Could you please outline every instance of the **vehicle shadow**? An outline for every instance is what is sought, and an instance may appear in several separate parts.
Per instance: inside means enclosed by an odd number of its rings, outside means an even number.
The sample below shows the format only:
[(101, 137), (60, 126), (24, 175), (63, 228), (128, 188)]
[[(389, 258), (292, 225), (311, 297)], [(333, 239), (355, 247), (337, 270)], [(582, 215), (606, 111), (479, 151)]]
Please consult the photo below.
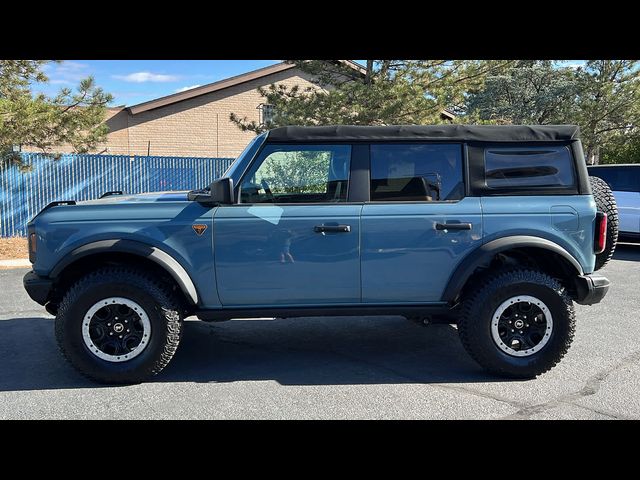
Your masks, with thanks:
[(640, 261), (640, 244), (628, 243), (618, 243), (614, 252), (613, 258), (614, 260), (629, 261)]
[[(325, 317), (319, 318), (262, 320), (238, 320), (214, 324), (189, 320), (185, 322), (183, 341), (176, 355), (166, 370), (151, 381), (158, 382), (204, 382), (275, 381), (283, 385), (320, 385), (483, 382), (503, 380), (483, 372), (463, 350), (454, 327), (447, 325), (435, 325), (425, 328), (397, 317)], [(55, 343), (52, 320), (45, 318), (21, 318), (0, 321), (0, 391), (84, 388), (100, 388), (100, 386), (84, 378), (68, 365), (59, 352)]]

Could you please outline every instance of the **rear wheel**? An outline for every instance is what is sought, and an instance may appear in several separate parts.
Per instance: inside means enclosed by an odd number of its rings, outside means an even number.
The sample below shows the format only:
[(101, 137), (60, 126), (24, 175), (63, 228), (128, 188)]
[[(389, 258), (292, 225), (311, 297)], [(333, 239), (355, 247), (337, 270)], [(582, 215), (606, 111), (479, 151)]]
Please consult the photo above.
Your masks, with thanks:
[(167, 288), (144, 271), (128, 268), (108, 267), (96, 271), (79, 280), (67, 293), (61, 302), (55, 322), (56, 337), (61, 351), (71, 364), (84, 375), (96, 381), (110, 384), (137, 383), (160, 372), (169, 362), (177, 349), (180, 339), (182, 321), (178, 302)]
[(612, 190), (605, 181), (598, 177), (590, 176), (589, 178), (591, 185), (593, 195), (597, 206), (597, 210), (607, 214), (607, 220), (606, 243), (604, 251), (596, 255), (595, 270), (599, 270), (607, 264), (612, 257), (615, 250), (618, 238), (619, 219), (617, 205)]
[(461, 340), (466, 350), (479, 364), (492, 373), (513, 378), (532, 378), (547, 371), (557, 364), (566, 353), (573, 339), (575, 324), (575, 317), (572, 301), (564, 288), (558, 281), (541, 271), (519, 269), (500, 272), (490, 277), (469, 294), (463, 303), (458, 328)]

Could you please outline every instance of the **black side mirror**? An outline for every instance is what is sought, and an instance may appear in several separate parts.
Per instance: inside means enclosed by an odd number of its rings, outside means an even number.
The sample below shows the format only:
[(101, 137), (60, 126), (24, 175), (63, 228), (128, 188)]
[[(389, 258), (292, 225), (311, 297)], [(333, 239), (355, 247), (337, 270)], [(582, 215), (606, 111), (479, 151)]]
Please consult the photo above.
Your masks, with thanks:
[(212, 182), (208, 190), (207, 189), (195, 190), (188, 193), (188, 199), (192, 201), (196, 201), (205, 205), (233, 204), (234, 202), (233, 180), (230, 178), (221, 178)]
[(223, 177), (216, 180), (211, 183), (210, 188), (211, 198), (212, 202), (220, 204), (233, 204), (234, 202), (233, 179), (227, 177)]

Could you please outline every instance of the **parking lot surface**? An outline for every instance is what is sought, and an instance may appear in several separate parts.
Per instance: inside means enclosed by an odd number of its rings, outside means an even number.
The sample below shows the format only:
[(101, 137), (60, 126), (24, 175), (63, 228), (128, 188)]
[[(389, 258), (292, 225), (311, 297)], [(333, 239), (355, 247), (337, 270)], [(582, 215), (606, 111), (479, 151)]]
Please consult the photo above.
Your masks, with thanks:
[(134, 386), (104, 387), (86, 380), (64, 361), (55, 344), (52, 317), (28, 298), (21, 285), (25, 269), (0, 270), (0, 419), (98, 418), (121, 419), (467, 419), (640, 419), (640, 327), (637, 308), (640, 297), (640, 245), (620, 245), (612, 262), (602, 272), (613, 282), (608, 295), (600, 305), (577, 307), (577, 334), (569, 353), (556, 368), (532, 381), (509, 381), (488, 375), (470, 359), (460, 344), (455, 327), (444, 325), (422, 327), (398, 317), (346, 317), (264, 320), (240, 320), (211, 324), (190, 319), (186, 322), (182, 344), (170, 365), (150, 382)]

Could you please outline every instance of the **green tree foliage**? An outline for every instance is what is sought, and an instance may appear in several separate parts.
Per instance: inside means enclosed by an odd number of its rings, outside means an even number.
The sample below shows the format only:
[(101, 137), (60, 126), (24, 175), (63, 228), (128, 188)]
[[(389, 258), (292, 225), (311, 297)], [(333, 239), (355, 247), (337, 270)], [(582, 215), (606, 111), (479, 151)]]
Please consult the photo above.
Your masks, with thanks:
[(495, 75), (511, 63), (507, 61), (415, 60), (369, 60), (364, 68), (359, 69), (340, 61), (317, 60), (307, 61), (296, 60), (291, 62), (314, 78), (315, 87), (301, 88), (297, 86), (272, 85), (258, 90), (267, 103), (275, 107), (273, 120), (263, 124), (231, 114), (230, 118), (241, 130), (259, 133), (274, 127), (288, 125), (318, 125), (341, 124), (364, 125), (406, 124), (426, 124), (441, 123), (440, 113), (446, 108), (455, 112), (463, 110), (469, 93), (479, 91), (487, 75)]
[[(640, 71), (638, 62), (625, 60), (593, 60), (587, 62), (585, 67), (576, 71), (579, 83), (577, 123), (581, 126), (585, 155), (590, 164), (600, 156), (606, 157), (610, 162), (617, 145), (637, 139), (640, 132)], [(615, 163), (625, 162), (625, 158), (621, 157)]]
[(621, 145), (638, 134), (638, 123), (640, 119), (640, 74), (636, 61), (599, 60), (587, 62), (578, 68), (562, 66), (550, 61), (525, 61), (517, 62), (499, 75), (488, 76), (484, 88), (469, 96), (465, 121), (471, 122), (513, 124), (578, 124), (581, 128), (582, 141), (588, 163), (594, 163), (601, 156), (611, 162), (616, 151), (620, 152)]
[(468, 118), (489, 123), (506, 124), (551, 124), (564, 123), (566, 119), (575, 116), (577, 108), (575, 100), (579, 90), (578, 81), (572, 69), (566, 68), (555, 68), (552, 61), (519, 61), (499, 75), (492, 75), (487, 78), (483, 89), (470, 95), (467, 107)]
[(74, 91), (65, 87), (54, 97), (48, 97), (42, 94), (32, 94), (33, 83), (49, 81), (41, 69), (48, 61), (18, 60), (0, 60), (0, 166), (14, 164), (24, 169), (19, 155), (14, 151), (14, 147), (34, 147), (46, 153), (55, 155), (55, 147), (64, 144), (69, 144), (79, 153), (89, 151), (105, 138), (108, 128), (103, 123), (107, 104), (114, 98), (95, 85), (94, 79), (90, 77), (81, 81)]
[(612, 136), (600, 153), (599, 163), (603, 164), (620, 163), (640, 163), (640, 131), (633, 134), (617, 134)]

